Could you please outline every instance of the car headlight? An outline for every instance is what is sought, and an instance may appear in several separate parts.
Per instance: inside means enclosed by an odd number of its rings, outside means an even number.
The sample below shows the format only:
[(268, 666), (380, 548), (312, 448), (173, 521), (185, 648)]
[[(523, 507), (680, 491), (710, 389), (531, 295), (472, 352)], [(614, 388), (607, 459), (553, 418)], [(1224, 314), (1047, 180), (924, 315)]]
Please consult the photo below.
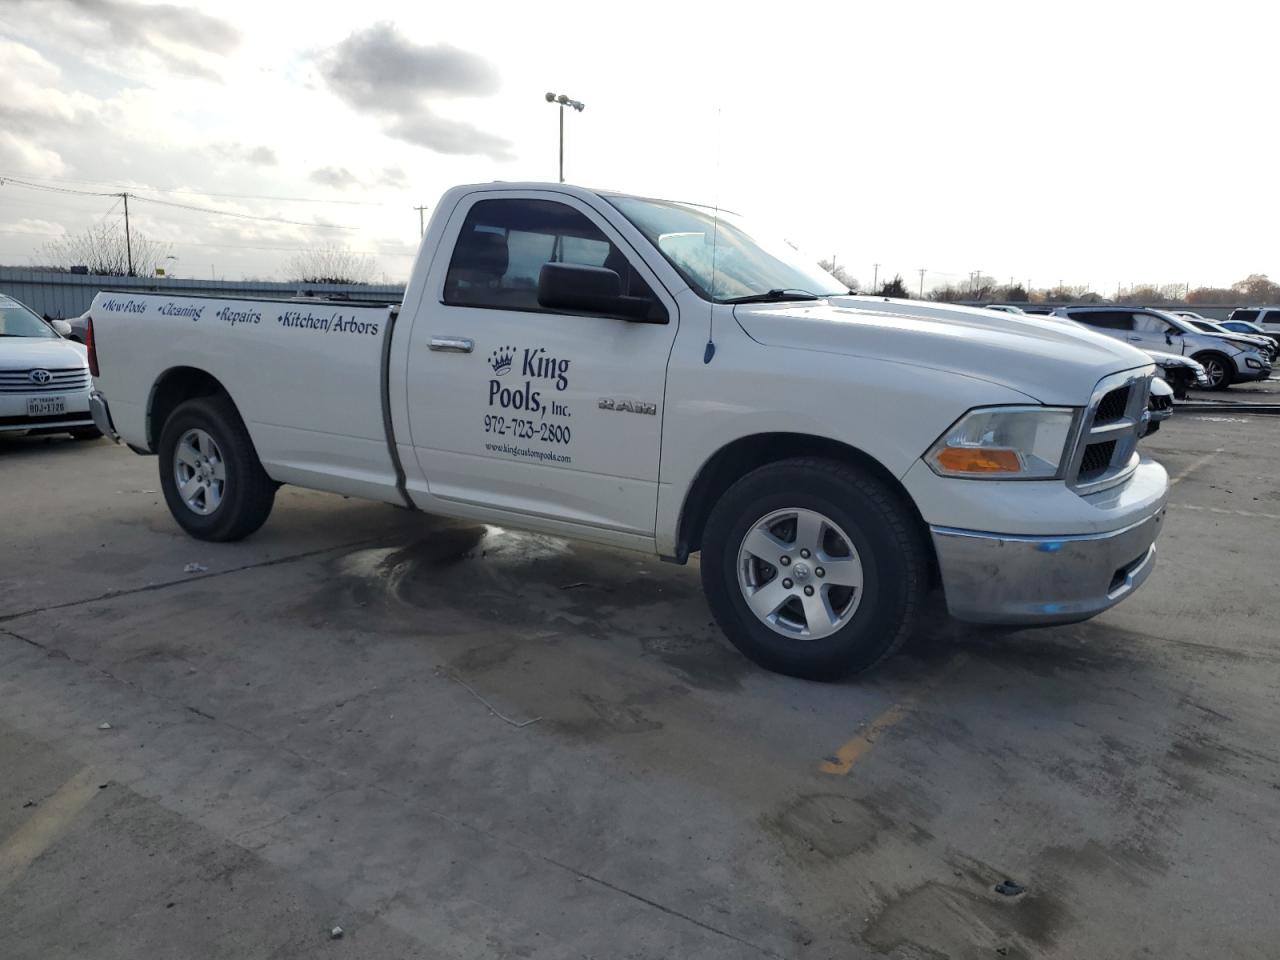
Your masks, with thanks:
[(925, 454), (925, 460), (934, 472), (941, 476), (977, 479), (1050, 479), (1060, 475), (1076, 415), (1074, 408), (1028, 407), (992, 407), (971, 410), (946, 431)]

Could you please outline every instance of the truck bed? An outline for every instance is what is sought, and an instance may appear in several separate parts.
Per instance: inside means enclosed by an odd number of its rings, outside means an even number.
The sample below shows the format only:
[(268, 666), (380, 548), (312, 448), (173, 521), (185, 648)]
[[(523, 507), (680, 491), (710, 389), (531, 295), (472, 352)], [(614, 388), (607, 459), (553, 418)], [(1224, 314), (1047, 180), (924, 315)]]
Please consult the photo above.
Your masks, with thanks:
[(274, 480), (397, 503), (395, 472), (388, 444), (383, 400), (384, 352), (397, 308), (391, 304), (317, 298), (257, 299), (104, 291), (96, 296), (90, 309), (100, 370), (96, 388), (109, 399), (117, 429), (126, 443), (152, 450), (158, 440), (149, 428), (148, 416), (158, 384), (192, 366), (210, 374), (235, 398), (265, 469)]

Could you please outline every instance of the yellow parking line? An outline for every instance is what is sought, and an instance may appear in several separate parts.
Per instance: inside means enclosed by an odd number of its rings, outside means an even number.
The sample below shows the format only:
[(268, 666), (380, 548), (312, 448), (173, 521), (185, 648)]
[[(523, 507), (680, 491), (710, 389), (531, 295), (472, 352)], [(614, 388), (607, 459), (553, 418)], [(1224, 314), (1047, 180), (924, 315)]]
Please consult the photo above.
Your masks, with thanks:
[(1192, 473), (1221, 455), (1225, 448), (1218, 448), (1218, 449), (1197, 459), (1178, 474), (1170, 481), (1170, 486), (1176, 485), (1186, 478)]
[(41, 855), (70, 825), (86, 805), (98, 792), (98, 780), (92, 769), (86, 767), (65, 783), (52, 795), (40, 804), (30, 818), (0, 845), (0, 894), (19, 879), (33, 861)]
[(819, 768), (821, 772), (834, 775), (847, 775), (858, 761), (865, 755), (880, 736), (909, 716), (923, 695), (931, 690), (952, 673), (968, 658), (966, 654), (957, 654), (950, 659), (945, 666), (932, 677), (920, 684), (911, 695), (892, 705), (872, 720), (870, 724), (860, 733), (846, 742), (836, 750), (833, 756), (822, 763)]

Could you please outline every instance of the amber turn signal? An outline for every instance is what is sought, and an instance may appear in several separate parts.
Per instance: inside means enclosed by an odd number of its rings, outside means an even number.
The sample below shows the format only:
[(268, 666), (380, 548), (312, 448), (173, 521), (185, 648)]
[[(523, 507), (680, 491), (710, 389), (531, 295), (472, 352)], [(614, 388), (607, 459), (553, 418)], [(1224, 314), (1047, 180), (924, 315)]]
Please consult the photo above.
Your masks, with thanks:
[(1010, 449), (1000, 449), (965, 447), (945, 447), (936, 454), (935, 460), (939, 467), (947, 471), (955, 473), (1020, 473), (1023, 468), (1017, 453)]

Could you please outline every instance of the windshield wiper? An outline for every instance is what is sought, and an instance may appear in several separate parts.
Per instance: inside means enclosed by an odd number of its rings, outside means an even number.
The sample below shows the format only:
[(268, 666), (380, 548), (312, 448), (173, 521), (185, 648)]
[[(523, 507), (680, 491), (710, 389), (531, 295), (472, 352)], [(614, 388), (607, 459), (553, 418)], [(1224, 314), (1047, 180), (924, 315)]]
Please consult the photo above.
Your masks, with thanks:
[(778, 288), (766, 292), (727, 299), (720, 302), (730, 304), (739, 304), (796, 301), (807, 301), (823, 299), (825, 295), (816, 294), (808, 291), (791, 288), (786, 289)]

